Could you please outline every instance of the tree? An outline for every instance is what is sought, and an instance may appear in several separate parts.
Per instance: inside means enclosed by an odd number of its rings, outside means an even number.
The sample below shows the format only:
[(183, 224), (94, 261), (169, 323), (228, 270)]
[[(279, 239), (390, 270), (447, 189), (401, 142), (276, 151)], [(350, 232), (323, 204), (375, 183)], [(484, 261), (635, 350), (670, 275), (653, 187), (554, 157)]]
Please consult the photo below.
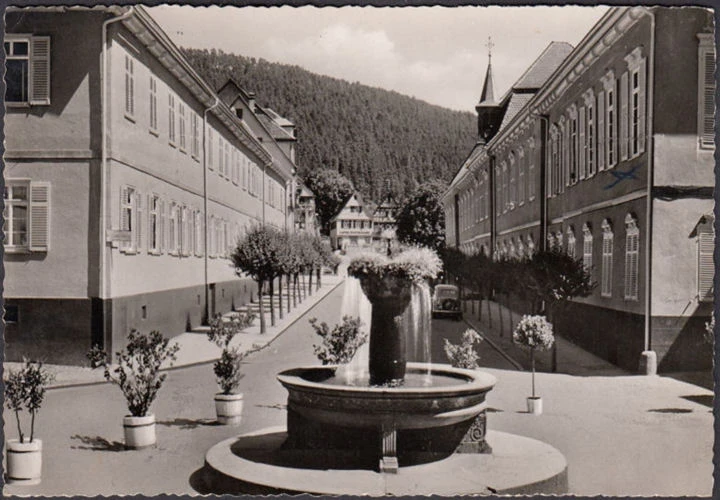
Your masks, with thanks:
[(396, 219), (397, 231), (397, 237), (401, 242), (428, 247), (439, 252), (445, 247), (445, 228), (444, 211), (441, 201), (442, 196), (448, 187), (442, 182), (434, 179), (419, 186), (405, 202), (400, 209)]
[[(592, 279), (590, 270), (585, 267), (581, 259), (574, 259), (560, 249), (555, 248), (545, 251), (536, 252), (527, 263), (527, 270), (524, 274), (527, 278), (527, 290), (537, 299), (536, 303), (542, 313), (548, 316), (557, 334), (558, 328), (558, 320), (562, 313), (573, 298), (589, 296), (597, 285)], [(557, 360), (557, 351), (554, 347), (552, 363), (554, 372), (556, 370)]]
[(351, 181), (338, 172), (327, 168), (323, 168), (312, 171), (306, 178), (304, 183), (312, 190), (315, 196), (315, 200), (316, 210), (320, 221), (323, 234), (329, 235), (329, 224), (330, 220), (339, 212), (343, 205), (355, 191), (354, 187)]
[[(269, 226), (256, 226), (250, 230), (239, 242), (232, 255), (232, 261), (238, 275), (247, 274), (258, 283), (258, 295), (259, 299), (261, 334), (266, 332), (263, 301), (263, 286), (266, 281), (271, 282), (278, 274), (281, 267), (278, 243), (280, 239), (277, 234), (279, 231)], [(274, 309), (271, 301), (271, 314)], [(274, 324), (274, 319), (272, 315), (271, 320)]]

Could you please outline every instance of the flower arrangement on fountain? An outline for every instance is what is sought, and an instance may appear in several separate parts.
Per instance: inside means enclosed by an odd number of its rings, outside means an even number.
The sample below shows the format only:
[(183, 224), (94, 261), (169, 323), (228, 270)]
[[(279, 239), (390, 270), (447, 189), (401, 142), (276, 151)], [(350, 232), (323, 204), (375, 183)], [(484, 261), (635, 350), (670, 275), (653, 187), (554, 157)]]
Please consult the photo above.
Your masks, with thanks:
[(367, 252), (359, 254), (349, 263), (348, 274), (359, 279), (370, 278), (394, 277), (407, 280), (413, 283), (418, 283), (428, 279), (435, 279), (442, 269), (442, 263), (437, 253), (427, 247), (409, 247), (392, 257), (388, 257), (382, 254), (374, 252)]
[(446, 337), (444, 340), (444, 351), (452, 366), (458, 368), (471, 369), (475, 369), (479, 368), (478, 361), (480, 357), (474, 346), (484, 340), (474, 329), (469, 328), (465, 330), (462, 335), (460, 344), (453, 344)]
[(528, 399), (528, 403), (529, 411), (533, 413), (540, 413), (541, 411), (533, 411), (531, 402), (539, 399), (535, 393), (535, 351), (545, 351), (550, 349), (554, 342), (553, 325), (547, 321), (546, 316), (536, 315), (524, 315), (513, 331), (513, 343), (525, 349), (529, 350), (531, 359), (532, 379), (532, 397)]

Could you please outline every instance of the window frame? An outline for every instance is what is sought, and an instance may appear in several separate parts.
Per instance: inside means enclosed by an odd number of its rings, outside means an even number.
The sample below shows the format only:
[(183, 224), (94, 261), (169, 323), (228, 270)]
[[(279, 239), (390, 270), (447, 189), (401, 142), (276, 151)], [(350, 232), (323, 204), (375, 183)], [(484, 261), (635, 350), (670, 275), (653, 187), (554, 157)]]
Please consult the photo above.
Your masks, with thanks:
[(606, 218), (602, 224), (601, 228), (603, 233), (602, 260), (601, 291), (601, 296), (608, 298), (612, 297), (612, 285), (613, 263), (614, 241), (614, 234), (610, 223)]
[(131, 54), (125, 53), (124, 57), (125, 67), (124, 75), (125, 77), (125, 99), (124, 114), (125, 118), (134, 123), (135, 121), (135, 84), (134, 63), (135, 61)]
[[(27, 54), (14, 54), (6, 49), (6, 73), (5, 78), (6, 92), (4, 97), (6, 108), (24, 108), (34, 106), (47, 106), (51, 104), (51, 64), (52, 58), (51, 37), (46, 35), (36, 35), (28, 33), (6, 33), (3, 41), (12, 47), (16, 43), (28, 43)], [(16, 101), (7, 100), (9, 87), (7, 77), (7, 62), (13, 60), (22, 60), (27, 61), (25, 78), (21, 83), (22, 100)]]
[(158, 134), (158, 98), (157, 85), (158, 79), (153, 75), (149, 75), (149, 132), (157, 136)]
[(639, 294), (639, 260), (640, 238), (640, 231), (637, 223), (637, 219), (628, 213), (625, 220), (626, 233), (625, 250), (625, 269), (624, 292), (624, 299), (627, 300), (637, 301)]
[[(712, 61), (716, 64), (715, 42), (713, 33), (698, 33), (698, 114), (697, 121), (698, 149), (703, 150), (715, 150), (715, 120), (717, 117), (717, 102), (715, 102), (716, 92), (716, 82), (714, 77), (717, 67), (713, 68), (713, 71), (709, 74), (707, 65), (708, 61)], [(708, 116), (705, 110), (710, 107), (713, 111), (713, 116)], [(709, 125), (710, 130), (707, 130)]]
[(582, 228), (583, 236), (583, 264), (586, 270), (590, 272), (593, 267), (593, 246), (594, 238), (592, 234), (591, 226), (589, 224), (585, 223)]

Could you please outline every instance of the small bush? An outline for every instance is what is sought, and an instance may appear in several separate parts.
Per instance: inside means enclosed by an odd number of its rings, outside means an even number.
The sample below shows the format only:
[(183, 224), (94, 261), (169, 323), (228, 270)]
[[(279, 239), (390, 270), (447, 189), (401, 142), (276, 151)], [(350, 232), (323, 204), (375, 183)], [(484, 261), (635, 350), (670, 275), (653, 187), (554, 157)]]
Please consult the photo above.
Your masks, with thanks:
[(254, 313), (248, 312), (233, 315), (227, 318), (218, 313), (210, 320), (210, 329), (207, 335), (209, 341), (221, 348), (227, 348), (235, 336), (243, 330), (252, 324), (256, 317)]
[(545, 316), (535, 315), (537, 316), (524, 315), (513, 332), (513, 342), (519, 346), (534, 351), (544, 351), (550, 349), (554, 342), (553, 325), (546, 320)]
[(713, 344), (715, 336), (714, 329), (715, 331), (715, 316), (713, 312), (710, 322), (705, 322), (705, 327), (704, 340), (709, 344)]
[(309, 320), (317, 335), (322, 336), (322, 343), (319, 345), (314, 345), (314, 352), (323, 365), (334, 364), (346, 364), (353, 358), (356, 352), (368, 339), (368, 334), (359, 328), (363, 325), (360, 319), (344, 315), (342, 324), (335, 325), (331, 331), (329, 327), (325, 322), (318, 325), (316, 317)]
[(222, 393), (226, 395), (234, 393), (238, 387), (243, 374), (241, 372), (241, 362), (245, 355), (237, 348), (228, 348), (223, 350), (222, 354), (220, 359), (216, 361), (213, 367), (215, 374), (217, 378), (217, 382), (221, 389)]
[(480, 343), (484, 339), (473, 329), (467, 329), (462, 335), (461, 344), (453, 344), (448, 339), (444, 339), (444, 349), (447, 357), (453, 367), (468, 369), (475, 369), (479, 368), (478, 361), (480, 357), (475, 349), (475, 345)]
[(153, 331), (148, 334), (143, 334), (133, 329), (129, 334), (126, 348), (115, 353), (119, 363), (113, 367), (109, 355), (95, 345), (87, 354), (93, 368), (103, 367), (105, 379), (119, 386), (127, 402), (128, 408), (132, 416), (139, 417), (146, 416), (152, 403), (155, 399), (166, 378), (167, 374), (160, 374), (160, 366), (168, 359), (174, 362), (179, 347), (177, 343), (169, 345), (169, 340), (157, 331)]
[(19, 415), (21, 411), (26, 410), (31, 414), (31, 421), (30, 442), (34, 441), (34, 428), (35, 416), (41, 407), (47, 386), (54, 379), (54, 375), (43, 368), (42, 363), (25, 360), (22, 368), (18, 370), (9, 370), (4, 381), (5, 387), (5, 403), (7, 408), (15, 412), (19, 441), (23, 444), (25, 436), (22, 430)]

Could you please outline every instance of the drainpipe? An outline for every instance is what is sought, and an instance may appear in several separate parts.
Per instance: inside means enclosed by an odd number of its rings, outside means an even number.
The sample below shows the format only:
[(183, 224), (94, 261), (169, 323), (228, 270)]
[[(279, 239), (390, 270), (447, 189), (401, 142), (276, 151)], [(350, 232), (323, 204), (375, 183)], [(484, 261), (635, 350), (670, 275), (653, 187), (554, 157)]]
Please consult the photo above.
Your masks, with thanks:
[[(654, 12), (649, 9), (645, 9), (645, 13), (650, 17), (651, 24), (650, 33), (649, 61), (648, 65), (646, 103), (647, 115), (646, 119), (647, 163), (646, 219), (645, 268), (645, 307), (644, 352), (642, 357), (646, 370), (646, 374), (651, 375), (656, 373), (657, 365), (655, 354), (651, 353), (652, 347), (651, 318), (651, 273), (652, 255), (651, 251), (653, 222), (653, 197), (652, 192), (654, 173), (654, 146), (653, 127), (654, 105), (654, 85), (655, 43), (656, 20)], [(653, 362), (648, 362), (648, 357)]]
[(496, 159), (494, 155), (488, 155), (489, 161), (489, 182), (490, 190), (489, 188), (491, 218), (490, 219), (490, 250), (489, 252), (491, 260), (495, 260), (496, 256), (497, 226), (497, 214), (496, 183), (497, 181), (495, 173), (495, 167)]
[(262, 188), (262, 219), (263, 227), (266, 223), (266, 171), (267, 165), (263, 164)]
[(540, 215), (541, 219), (540, 230), (540, 239), (539, 246), (542, 251), (547, 251), (548, 215), (548, 199), (547, 158), (547, 135), (549, 127), (549, 119), (547, 115), (537, 115), (541, 122), (540, 145), (539, 143), (540, 155), (539, 167), (540, 183)]
[(103, 303), (102, 325), (103, 341), (105, 341), (105, 301), (111, 294), (109, 288), (110, 280), (105, 278), (108, 273), (107, 264), (107, 247), (106, 234), (108, 227), (108, 215), (106, 190), (108, 182), (108, 172), (107, 168), (108, 156), (108, 101), (107, 97), (108, 91), (107, 87), (109, 79), (106, 75), (108, 71), (107, 59), (108, 25), (127, 19), (134, 13), (134, 7), (130, 6), (128, 11), (119, 16), (105, 20), (102, 25), (101, 83), (101, 153), (100, 176), (100, 196), (101, 218), (99, 232), (99, 239), (101, 258), (99, 277), (99, 297)]
[(203, 183), (204, 229), (203, 233), (204, 241), (203, 255), (204, 265), (204, 296), (205, 294), (203, 317), (203, 324), (209, 324), (209, 288), (208, 255), (208, 242), (209, 238), (208, 231), (208, 196), (207, 183), (208, 179), (207, 164), (207, 116), (209, 112), (220, 104), (219, 98), (215, 95), (215, 103), (211, 106), (205, 109), (203, 113)]

